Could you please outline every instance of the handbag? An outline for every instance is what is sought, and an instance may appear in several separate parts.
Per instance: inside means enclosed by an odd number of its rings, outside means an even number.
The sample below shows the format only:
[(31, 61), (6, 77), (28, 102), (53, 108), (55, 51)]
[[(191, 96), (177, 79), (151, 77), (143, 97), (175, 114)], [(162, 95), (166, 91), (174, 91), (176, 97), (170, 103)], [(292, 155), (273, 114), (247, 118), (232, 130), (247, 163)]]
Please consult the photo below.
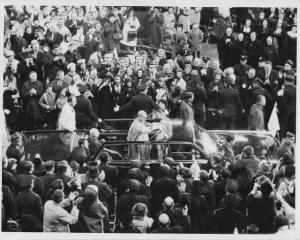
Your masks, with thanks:
[(123, 36), (121, 32), (116, 32), (118, 33), (113, 33), (113, 35), (112, 35), (114, 40), (122, 40), (123, 38)]
[(135, 31), (128, 31), (128, 35), (127, 33), (128, 38), (131, 38), (132, 39), (137, 37), (137, 32)]

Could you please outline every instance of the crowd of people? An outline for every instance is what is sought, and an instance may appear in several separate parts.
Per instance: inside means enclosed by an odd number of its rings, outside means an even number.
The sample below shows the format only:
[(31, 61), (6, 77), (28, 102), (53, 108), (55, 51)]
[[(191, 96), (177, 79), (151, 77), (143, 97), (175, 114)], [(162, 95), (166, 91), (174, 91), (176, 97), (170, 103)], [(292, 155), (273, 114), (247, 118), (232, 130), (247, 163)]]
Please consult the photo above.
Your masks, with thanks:
[[(2, 229), (9, 231), (15, 223), (19, 230), (26, 232), (105, 232), (140, 233), (285, 233), (295, 227), (295, 174), (294, 151), (296, 115), (296, 72), (297, 10), (290, 8), (210, 8), (146, 7), (142, 9), (133, 7), (92, 7), (6, 6), (5, 11), (4, 32), (4, 73), (3, 110), (11, 143), (2, 159)], [(172, 157), (165, 157), (157, 171), (151, 173), (149, 166), (141, 164), (139, 149), (132, 151), (134, 156), (125, 178), (121, 178), (120, 169), (110, 164), (111, 156), (104, 151), (98, 161), (89, 161), (90, 152), (102, 145), (98, 130), (106, 125), (105, 119), (130, 118), (145, 119), (150, 116), (154, 118), (181, 118), (184, 122), (192, 121), (207, 129), (235, 129), (268, 130), (268, 124), (274, 110), (280, 124), (279, 137), (281, 142), (278, 148), (278, 163), (274, 165), (267, 159), (261, 160), (256, 157), (252, 146), (245, 147), (241, 153), (234, 154), (230, 138), (227, 144), (227, 154), (230, 158), (218, 154), (209, 159), (208, 164), (200, 167), (195, 161), (191, 166), (177, 165)], [(89, 139), (80, 139), (78, 148), (73, 149), (70, 161), (43, 161), (38, 153), (33, 161), (26, 161), (22, 136), (17, 131), (55, 129), (73, 131), (77, 129), (89, 129), (90, 133)], [(203, 42), (217, 47), (218, 57), (210, 59), (202, 53)], [(148, 133), (149, 129), (142, 127), (142, 133)], [(128, 141), (136, 139), (133, 132)], [(141, 128), (137, 120), (135, 128)]]
[[(165, 156), (159, 165), (143, 164), (139, 158), (132, 159), (127, 167), (112, 164), (110, 152), (103, 151), (96, 160), (91, 161), (88, 155), (99, 148), (103, 142), (99, 138), (99, 131), (92, 127), (88, 138), (79, 139), (78, 147), (73, 150), (69, 161), (63, 160), (56, 162), (49, 160), (44, 162), (38, 153), (32, 161), (25, 160), (25, 152), (22, 146), (22, 135), (14, 133), (12, 142), (2, 160), (2, 227), (3, 231), (46, 232), (149, 233), (228, 233), (243, 234), (268, 233), (287, 234), (295, 229), (295, 168), (294, 149), (295, 135), (288, 133), (277, 149), (278, 161), (273, 162), (267, 159), (258, 159), (252, 146), (248, 145), (239, 154), (235, 154), (232, 148), (232, 137), (227, 139), (225, 154), (216, 154), (205, 164), (200, 165), (194, 160), (191, 165), (178, 164), (172, 157)], [(134, 156), (138, 157), (143, 153), (137, 149)], [(137, 118), (146, 118), (143, 113)]]

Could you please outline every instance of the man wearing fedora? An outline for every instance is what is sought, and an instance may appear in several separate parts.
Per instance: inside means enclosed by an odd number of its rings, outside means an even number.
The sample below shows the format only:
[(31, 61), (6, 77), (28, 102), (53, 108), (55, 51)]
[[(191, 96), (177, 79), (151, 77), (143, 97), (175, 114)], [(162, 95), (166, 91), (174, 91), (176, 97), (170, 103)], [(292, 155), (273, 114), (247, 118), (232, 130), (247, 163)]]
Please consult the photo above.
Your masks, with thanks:
[(234, 68), (234, 72), (237, 76), (238, 77), (241, 79), (242, 77), (246, 77), (247, 73), (251, 68), (251, 66), (247, 64), (248, 57), (245, 55), (241, 55), (240, 58), (240, 63), (235, 65)]

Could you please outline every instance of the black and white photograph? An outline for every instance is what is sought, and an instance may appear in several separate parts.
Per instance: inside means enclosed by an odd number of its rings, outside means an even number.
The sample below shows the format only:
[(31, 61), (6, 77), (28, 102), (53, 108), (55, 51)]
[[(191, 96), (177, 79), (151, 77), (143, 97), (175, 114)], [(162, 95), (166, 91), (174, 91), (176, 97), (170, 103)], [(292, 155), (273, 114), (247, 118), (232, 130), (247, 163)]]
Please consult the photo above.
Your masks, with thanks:
[(22, 234), (23, 238), (35, 232), (43, 239), (50, 233), (67, 233), (71, 236), (100, 237), (86, 233), (103, 233), (111, 238), (128, 236), (142, 238), (148, 234), (154, 238), (195, 237), (223, 235), (227, 237), (268, 236), (273, 239), (296, 239), (296, 135), (297, 55), (297, 32), (298, 10), (296, 1), (285, 1), (281, 4), (260, 6), (253, 2), (250, 8), (233, 1), (224, 1), (218, 5), (208, 6), (196, 1), (180, 5), (170, 1), (164, 5), (142, 1), (130, 6), (121, 0), (119, 4), (78, 2), (22, 2), (6, 1), (1, 7), (1, 69), (2, 73), (0, 107), (2, 178), (1, 234)]

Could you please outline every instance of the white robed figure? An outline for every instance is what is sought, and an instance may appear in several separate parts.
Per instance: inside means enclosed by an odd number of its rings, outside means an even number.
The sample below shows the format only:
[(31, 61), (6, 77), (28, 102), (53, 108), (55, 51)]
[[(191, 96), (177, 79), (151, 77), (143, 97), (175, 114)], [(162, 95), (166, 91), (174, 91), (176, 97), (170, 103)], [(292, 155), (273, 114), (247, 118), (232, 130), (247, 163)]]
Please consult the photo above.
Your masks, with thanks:
[[(129, 129), (127, 137), (127, 141), (149, 141), (149, 134), (152, 130), (151, 123), (147, 123), (146, 121), (147, 115), (145, 111), (141, 110), (138, 114), (137, 118), (133, 121)], [(150, 145), (146, 144), (129, 144), (128, 153), (128, 159), (148, 159), (150, 152)]]
[[(134, 14), (133, 10), (130, 10), (127, 18), (125, 21), (125, 23), (123, 29), (123, 39), (119, 42), (122, 44), (129, 47), (136, 47), (137, 43), (137, 32), (140, 27), (140, 24), (138, 18), (134, 16)], [(134, 35), (133, 33), (135, 33), (135, 37)]]

